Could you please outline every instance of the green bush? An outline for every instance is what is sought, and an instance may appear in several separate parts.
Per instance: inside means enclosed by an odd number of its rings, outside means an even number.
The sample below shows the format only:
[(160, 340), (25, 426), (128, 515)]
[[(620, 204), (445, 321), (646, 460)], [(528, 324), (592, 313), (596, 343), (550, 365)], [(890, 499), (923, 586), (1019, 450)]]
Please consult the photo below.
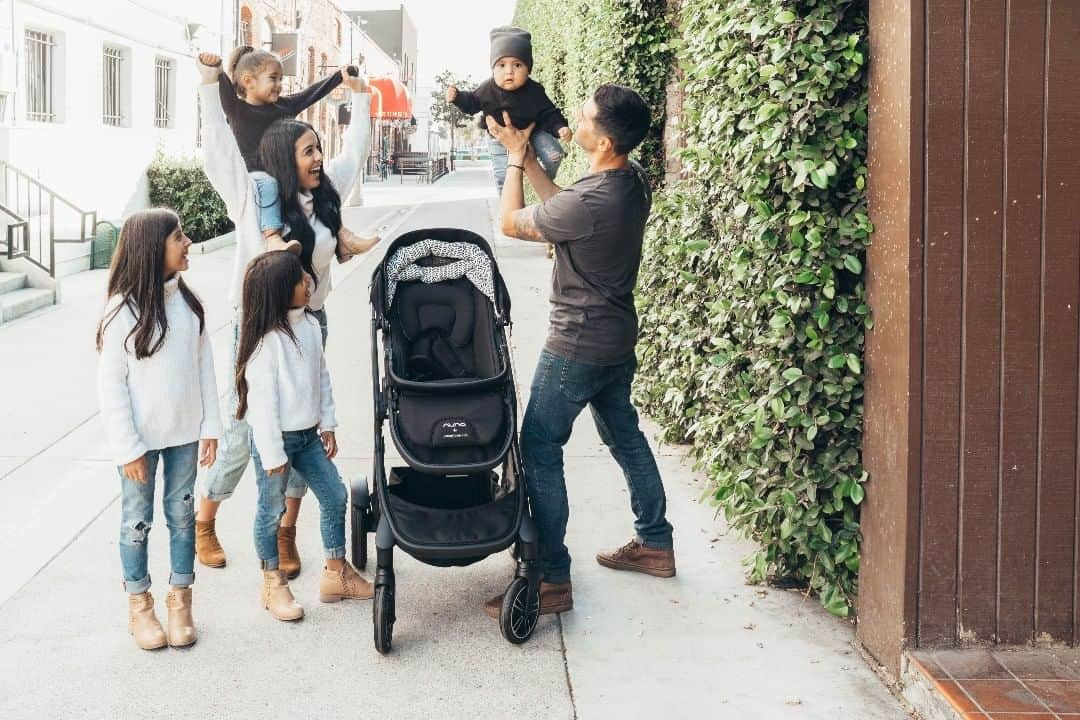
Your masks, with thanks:
[(752, 580), (778, 576), (807, 584), (833, 614), (848, 616), (856, 593), (860, 537), (857, 512), (866, 478), (861, 462), (863, 330), (871, 326), (861, 272), (871, 229), (865, 206), (866, 92), (866, 5), (856, 0), (685, 0), (680, 10), (678, 59), (684, 76), (683, 159), (689, 178), (657, 196), (638, 290), (642, 324), (637, 400), (664, 425), (668, 440), (688, 440), (712, 483), (711, 499), (721, 506), (729, 523), (754, 538), (762, 548), (749, 560)]
[(151, 204), (156, 207), (169, 207), (178, 213), (185, 232), (193, 242), (202, 242), (228, 232), (233, 226), (227, 215), (225, 205), (208, 180), (200, 164), (194, 160), (168, 158), (160, 154), (153, 161), (147, 171)]

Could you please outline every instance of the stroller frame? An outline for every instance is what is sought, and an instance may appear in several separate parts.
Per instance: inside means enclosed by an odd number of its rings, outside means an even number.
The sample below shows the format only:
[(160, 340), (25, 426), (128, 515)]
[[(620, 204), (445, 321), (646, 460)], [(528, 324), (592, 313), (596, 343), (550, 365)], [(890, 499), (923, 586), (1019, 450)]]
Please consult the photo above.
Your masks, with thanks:
[[(368, 557), (368, 533), (374, 533), (376, 553), (373, 614), (375, 648), (382, 654), (390, 652), (395, 614), (396, 586), (393, 557), (396, 545), (426, 564), (441, 565), (468, 564), (513, 546), (517, 567), (504, 595), (500, 616), (500, 632), (510, 643), (519, 644), (529, 639), (538, 621), (539, 605), (538, 533), (529, 512), (517, 430), (517, 403), (512, 365), (506, 334), (510, 327), (510, 298), (487, 240), (471, 231), (449, 228), (412, 230), (395, 239), (371, 277), (371, 364), (374, 413), (374, 453), (372, 477), (374, 493), (363, 476), (351, 482), (350, 497), (352, 559), (356, 568), (366, 568)], [(382, 426), (396, 412), (399, 389), (431, 388), (398, 376), (393, 367), (390, 308), (386, 300), (385, 263), (397, 249), (425, 239), (473, 243), (490, 258), (496, 294), (496, 330), (494, 338), (503, 367), (496, 376), (443, 387), (438, 392), (459, 393), (503, 386), (510, 427), (496, 462), (450, 465), (426, 462), (412, 455), (399, 437), (396, 423), (391, 421), (391, 431), (400, 454), (410, 468), (424, 474), (447, 476), (487, 472), (500, 465), (511, 468), (516, 486), (509, 494), (516, 494), (515, 520), (503, 536), (462, 547), (420, 542), (405, 535), (389, 509), (391, 489), (385, 465), (386, 444)]]

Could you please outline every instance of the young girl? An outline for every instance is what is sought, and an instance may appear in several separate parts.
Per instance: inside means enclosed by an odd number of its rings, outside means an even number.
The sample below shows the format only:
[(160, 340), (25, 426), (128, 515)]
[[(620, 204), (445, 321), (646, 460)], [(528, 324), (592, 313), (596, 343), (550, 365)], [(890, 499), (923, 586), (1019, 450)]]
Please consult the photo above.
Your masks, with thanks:
[(250, 424), (258, 490), (258, 505), (254, 529), (256, 549), (264, 573), (262, 604), (278, 620), (297, 620), (303, 617), (303, 608), (293, 598), (285, 572), (279, 569), (278, 528), (284, 508), (289, 465), (300, 471), (320, 503), (320, 526), (326, 561), (318, 592), (322, 602), (335, 602), (344, 598), (370, 599), (374, 589), (345, 559), (346, 489), (331, 459), (337, 454), (335, 408), (323, 351), (320, 325), (307, 310), (311, 293), (300, 260), (287, 252), (271, 252), (258, 256), (250, 263), (244, 279), (241, 335), (236, 361), (237, 418), (246, 418)]
[[(240, 46), (230, 55), (228, 77), (222, 72), (217, 79), (222, 106), (241, 153), (256, 187), (256, 196), (259, 207), (259, 224), (268, 249), (285, 249), (298, 254), (302, 251), (296, 240), (286, 242), (282, 239), (283, 221), (276, 178), (261, 165), (258, 151), (260, 141), (267, 130), (276, 120), (291, 119), (327, 95), (342, 82), (342, 73), (336, 73), (296, 94), (281, 96), (282, 67), (279, 59), (273, 53), (248, 46)], [(341, 226), (337, 236), (337, 256), (344, 263), (354, 255), (366, 251), (378, 238), (362, 237)], [(349, 66), (349, 75), (358, 76), (357, 67)]]
[[(191, 645), (196, 639), (191, 612), (194, 554), (194, 488), (197, 462), (205, 467), (214, 465), (221, 427), (210, 339), (206, 331), (202, 305), (179, 274), (189, 268), (188, 249), (192, 242), (183, 234), (177, 215), (166, 208), (137, 212), (124, 223), (109, 273), (107, 306), (97, 332), (97, 348), (100, 354), (98, 384), (101, 412), (121, 479), (122, 515), (119, 545), (125, 590), (129, 593), (129, 631), (142, 649)], [(163, 466), (163, 506), (170, 537), (171, 589), (167, 595), (168, 627), (167, 635), (154, 614), (147, 563), (148, 535), (152, 525), (156, 470), (159, 460)]]

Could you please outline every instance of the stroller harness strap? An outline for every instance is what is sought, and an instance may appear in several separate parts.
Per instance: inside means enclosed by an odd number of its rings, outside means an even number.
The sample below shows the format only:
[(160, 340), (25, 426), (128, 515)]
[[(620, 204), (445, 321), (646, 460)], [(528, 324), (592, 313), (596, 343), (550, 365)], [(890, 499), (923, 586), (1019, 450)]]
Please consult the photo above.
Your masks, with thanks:
[[(387, 307), (392, 304), (398, 284), (405, 281), (419, 281), (430, 284), (466, 277), (478, 290), (488, 297), (497, 314), (498, 310), (491, 262), (487, 254), (477, 246), (466, 242), (447, 242), (428, 239), (398, 249), (386, 265)], [(417, 264), (420, 259), (430, 256), (458, 260), (446, 265), (429, 266)]]

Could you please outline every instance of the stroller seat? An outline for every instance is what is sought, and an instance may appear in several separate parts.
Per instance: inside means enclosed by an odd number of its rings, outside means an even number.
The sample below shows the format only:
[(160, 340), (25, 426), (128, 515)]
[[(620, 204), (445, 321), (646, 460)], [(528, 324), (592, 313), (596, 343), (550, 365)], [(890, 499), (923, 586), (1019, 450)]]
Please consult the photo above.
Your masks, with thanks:
[(401, 363), (397, 370), (404, 379), (421, 382), (453, 381), (491, 377), (496, 374), (494, 354), (484, 351), (486, 345), (476, 331), (489, 323), (486, 317), (477, 318), (478, 310), (474, 287), (466, 280), (455, 280), (432, 285), (415, 282), (402, 284), (394, 301), (392, 326), (397, 332)]

